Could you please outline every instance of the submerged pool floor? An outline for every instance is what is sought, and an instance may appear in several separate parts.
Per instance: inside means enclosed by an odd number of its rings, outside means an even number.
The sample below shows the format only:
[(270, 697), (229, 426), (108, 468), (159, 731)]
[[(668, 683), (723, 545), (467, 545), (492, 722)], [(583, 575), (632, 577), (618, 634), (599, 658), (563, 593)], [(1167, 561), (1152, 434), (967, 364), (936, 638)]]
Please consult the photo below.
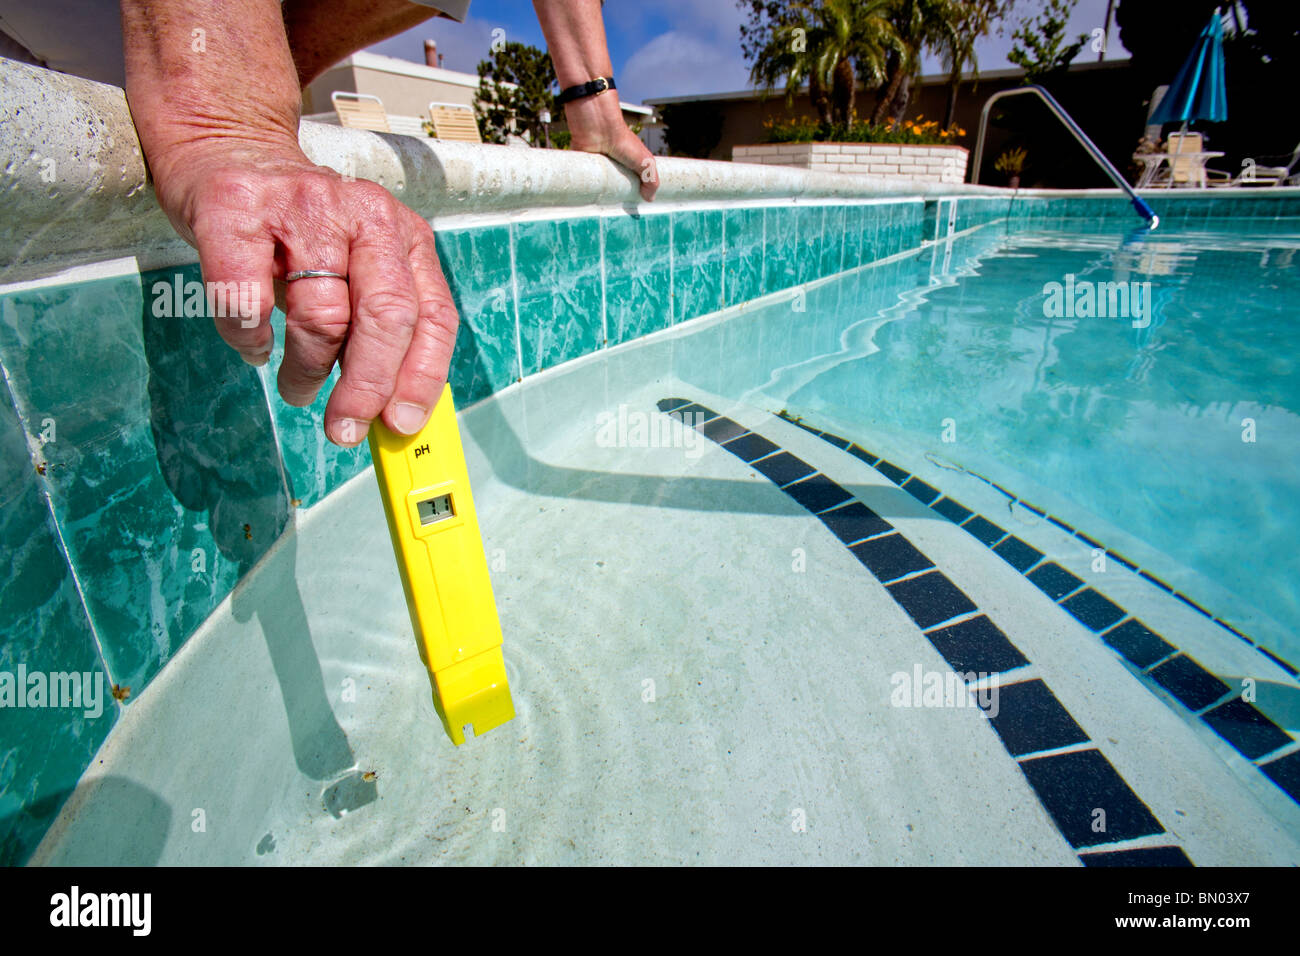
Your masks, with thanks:
[[(1300, 864), (1300, 807), (1248, 763), (1146, 688), (1117, 654), (988, 549), (863, 462), (764, 409), (730, 401), (673, 378), (628, 385), (616, 356), (517, 388), (470, 411), (463, 422), (518, 717), (458, 749), (443, 736), (416, 653), (374, 479), (368, 472), (307, 514), (123, 717), (33, 862), (202, 864), (651, 863), (1079, 864), (1081, 852), (1147, 849), (1202, 865)], [(863, 556), (779, 485), (785, 482), (712, 440), (654, 448), (648, 423), (664, 419), (657, 402), (674, 396), (699, 401), (806, 462), (879, 516), (975, 607), (951, 621), (987, 617), (1027, 661), (1000, 675), (1000, 718), (991, 721), (962, 691), (944, 699), (924, 692), (954, 672), (923, 627), (898, 589), (927, 575), (903, 547)]]

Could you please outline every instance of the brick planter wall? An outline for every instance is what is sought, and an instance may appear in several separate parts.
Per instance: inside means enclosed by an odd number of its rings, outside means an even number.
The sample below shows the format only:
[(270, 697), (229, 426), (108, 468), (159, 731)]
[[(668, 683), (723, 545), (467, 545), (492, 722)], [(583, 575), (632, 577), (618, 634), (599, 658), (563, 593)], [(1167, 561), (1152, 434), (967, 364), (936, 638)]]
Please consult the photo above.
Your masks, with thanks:
[(733, 162), (789, 166), (818, 171), (856, 173), (890, 176), (936, 183), (960, 183), (965, 181), (969, 151), (959, 146), (926, 146), (866, 143), (781, 143), (733, 147)]

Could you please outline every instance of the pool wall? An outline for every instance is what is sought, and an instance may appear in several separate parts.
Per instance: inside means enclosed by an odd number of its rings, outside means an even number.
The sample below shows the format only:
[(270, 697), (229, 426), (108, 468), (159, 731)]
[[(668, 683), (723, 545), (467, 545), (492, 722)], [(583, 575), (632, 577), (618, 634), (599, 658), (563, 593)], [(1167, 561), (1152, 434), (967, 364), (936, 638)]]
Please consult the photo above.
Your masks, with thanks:
[[(321, 436), (325, 394), (306, 410), (287, 407), (274, 391), (280, 349), (262, 370), (246, 366), (222, 343), (202, 308), (186, 309), (186, 284), (200, 280), (193, 250), (177, 239), (152, 197), (122, 91), (0, 60), (0, 138), (5, 176), (0, 194), (0, 489), (6, 572), (0, 583), (0, 676), (78, 674), (105, 689), (98, 708), (49, 706), (30, 695), (0, 707), (0, 864), (25, 861), (125, 707), (142, 692), (295, 520), (296, 511), (313, 506), (370, 465), (367, 450), (338, 450)], [(640, 203), (635, 178), (600, 156), (445, 143), (304, 124), (302, 144), (315, 161), (383, 184), (437, 227), (438, 252), (462, 318), (449, 378), (461, 410), (548, 369), (705, 316), (916, 249), (937, 238), (996, 222), (1037, 225), (1053, 220), (1141, 225), (1123, 197), (1113, 192), (1045, 193), (945, 186), (763, 166), (662, 159), (659, 201)], [(1271, 190), (1265, 199), (1191, 193), (1154, 199), (1161, 217), (1300, 215), (1300, 190)], [(283, 342), (283, 315), (275, 313), (277, 343)]]

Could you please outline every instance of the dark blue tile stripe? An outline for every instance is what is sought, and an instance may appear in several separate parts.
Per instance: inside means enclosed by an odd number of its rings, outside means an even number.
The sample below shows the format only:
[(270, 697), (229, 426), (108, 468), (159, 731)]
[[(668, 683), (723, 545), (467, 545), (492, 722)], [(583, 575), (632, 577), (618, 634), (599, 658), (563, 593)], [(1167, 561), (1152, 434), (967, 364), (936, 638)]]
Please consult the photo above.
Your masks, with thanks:
[[(826, 476), (751, 430), (721, 447), (731, 452), (737, 442), (755, 438), (774, 449), (762, 458), (746, 461), (818, 518), (840, 539), (918, 626), (939, 653), (968, 681), (970, 673), (1001, 673), (1030, 663), (973, 601), (900, 532)], [(1037, 679), (999, 687), (1000, 712), (985, 715), (1029, 782), (1058, 829), (1073, 848), (1103, 845), (1165, 830), (1151, 812), (1096, 748), (1035, 758), (1028, 755), (1091, 741), (1044, 682)], [(1099, 806), (1114, 814), (1114, 828), (1097, 830), (1093, 813)], [(791, 422), (845, 450), (851, 448), (801, 422)], [(842, 493), (848, 504), (817, 510), (817, 505)], [(674, 412), (700, 407), (672, 405)], [(910, 476), (901, 471), (900, 486)]]
[[(1194, 715), (1217, 703), (1215, 708), (1201, 715), (1201, 719), (1248, 760), (1266, 757), (1292, 742), (1292, 738), (1247, 702), (1236, 698), (1220, 703), (1230, 688), (1185, 655), (1178, 655), (1178, 648), (1128, 614), (1122, 607), (1055, 562), (1044, 560), (1040, 552), (896, 465), (852, 443), (850, 451), (937, 512), (980, 540), (1066, 611), (1136, 667), (1143, 678), (1163, 688)], [(1251, 646), (1295, 677), (1298, 669), (1153, 575), (1055, 516), (1018, 498), (1013, 493), (975, 472), (966, 472), (1094, 548), (1100, 549), (1143, 578), (1177, 598)], [(1270, 773), (1270, 778), (1299, 804), (1298, 786), (1286, 786)], [(793, 422), (819, 437), (824, 434), (805, 422)], [(915, 601), (904, 587), (903, 596)], [(794, 421), (784, 410), (781, 417)], [(923, 617), (926, 611), (916, 604)]]
[(999, 686), (997, 714), (989, 718), (1010, 755), (1018, 758), (1026, 755), (1088, 742), (1088, 737), (1042, 680), (1035, 679), (1018, 683)]
[(1260, 768), (1272, 781), (1300, 804), (1300, 750), (1268, 763), (1262, 764)]
[(1080, 861), (1087, 867), (1189, 867), (1193, 865), (1181, 848), (1176, 846), (1161, 846), (1117, 851), (1084, 853), (1079, 855)]
[(1164, 833), (1164, 828), (1098, 749), (1087, 749), (1021, 760), (1020, 766), (1042, 803), (1072, 847), (1079, 849)]
[(1231, 688), (1204, 668), (1190, 656), (1179, 653), (1149, 671), (1149, 676), (1191, 711), (1198, 712), (1221, 700), (1231, 692)]

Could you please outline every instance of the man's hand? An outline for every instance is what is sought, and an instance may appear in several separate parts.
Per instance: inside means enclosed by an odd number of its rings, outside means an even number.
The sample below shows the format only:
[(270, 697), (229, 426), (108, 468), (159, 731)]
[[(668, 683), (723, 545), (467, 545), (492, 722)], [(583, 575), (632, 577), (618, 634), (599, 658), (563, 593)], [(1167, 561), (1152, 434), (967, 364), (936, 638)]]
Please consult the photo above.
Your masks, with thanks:
[(378, 416), (396, 432), (410, 434), (421, 428), (442, 390), (456, 334), (457, 316), (436, 256), (433, 233), (426, 222), (373, 182), (351, 181), (310, 162), (298, 147), (299, 71), (290, 52), (279, 0), (122, 0), (128, 98), (160, 203), (179, 233), (197, 249), (206, 282), (243, 283), (255, 290), (259, 315), (216, 317), (219, 333), (249, 361), (260, 365), (270, 356), (273, 283), (298, 270), (326, 270), (349, 278), (302, 278), (287, 285), (285, 355), (278, 378), (281, 395), (294, 406), (312, 402), (337, 359), (342, 370), (325, 412), (326, 436), (340, 445), (357, 445)]
[(286, 286), (286, 348), (278, 375), (279, 393), (291, 405), (310, 405), (338, 358), (342, 373), (325, 409), (325, 430), (332, 442), (351, 446), (364, 440), (370, 421), (379, 417), (396, 432), (410, 434), (422, 427), (442, 390), (455, 341), (458, 317), (435, 252), (434, 237), (428, 223), (374, 182), (347, 179), (330, 169), (313, 165), (295, 146), (271, 151), (264, 143), (247, 144), (227, 137), (179, 146), (154, 164), (158, 196), (180, 234), (198, 249), (204, 278), (210, 283), (253, 282), (263, 306), (256, 322), (236, 316), (216, 317), (219, 333), (251, 363), (261, 365), (269, 358), (273, 336), (269, 322), (272, 283), (297, 270), (326, 270), (350, 277), (298, 279)]
[[(601, 12), (601, 0), (532, 0), (545, 38), (561, 89), (586, 83), (598, 76), (613, 76)], [(652, 200), (659, 185), (655, 159), (623, 121), (617, 91), (608, 91), (569, 102), (565, 106), (567, 124), (572, 134), (571, 147), (577, 150), (604, 154), (631, 170), (640, 180), (640, 193), (646, 201)]]
[(658, 188), (658, 176), (654, 158), (647, 148), (625, 123), (616, 92), (612, 91), (573, 101), (565, 105), (567, 123), (572, 136), (570, 148), (581, 151), (604, 154), (637, 174), (640, 180), (640, 193), (646, 201), (652, 200)]
[[(160, 203), (179, 233), (198, 250), (205, 281), (255, 289), (257, 315), (216, 317), (219, 331), (250, 363), (265, 364), (272, 348), (272, 285), (296, 270), (336, 272), (348, 278), (301, 278), (287, 285), (285, 356), (278, 375), (279, 391), (291, 405), (310, 404), (337, 360), (342, 375), (326, 406), (327, 437), (341, 445), (358, 445), (376, 417), (399, 433), (415, 433), (426, 421), (444, 386), (457, 330), (457, 314), (437, 259), (432, 231), (426, 222), (373, 182), (350, 181), (308, 160), (297, 144), (300, 86), (353, 44), (361, 45), (425, 19), (431, 10), (398, 0), (290, 0), (283, 8), (278, 0), (121, 0), (126, 55), (128, 99)], [(611, 73), (598, 0), (535, 0), (562, 86)], [(566, 106), (575, 149), (607, 154), (637, 174), (642, 195), (650, 200), (658, 184), (653, 158), (624, 124), (616, 93), (608, 93)], [(296, 41), (292, 52), (285, 24)]]

